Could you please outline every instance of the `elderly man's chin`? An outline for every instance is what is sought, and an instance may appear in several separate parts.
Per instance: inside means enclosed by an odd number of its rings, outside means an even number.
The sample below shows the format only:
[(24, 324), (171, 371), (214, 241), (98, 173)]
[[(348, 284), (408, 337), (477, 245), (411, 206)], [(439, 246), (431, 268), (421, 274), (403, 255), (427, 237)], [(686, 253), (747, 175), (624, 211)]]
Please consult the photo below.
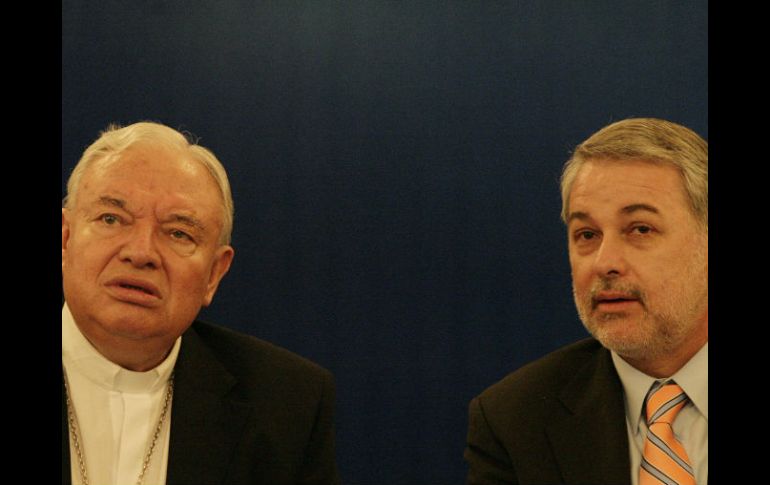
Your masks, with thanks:
[(171, 325), (163, 319), (157, 310), (134, 305), (124, 305), (113, 305), (109, 308), (104, 308), (93, 316), (94, 323), (102, 331), (116, 338), (131, 340), (144, 340), (161, 336), (168, 333)]

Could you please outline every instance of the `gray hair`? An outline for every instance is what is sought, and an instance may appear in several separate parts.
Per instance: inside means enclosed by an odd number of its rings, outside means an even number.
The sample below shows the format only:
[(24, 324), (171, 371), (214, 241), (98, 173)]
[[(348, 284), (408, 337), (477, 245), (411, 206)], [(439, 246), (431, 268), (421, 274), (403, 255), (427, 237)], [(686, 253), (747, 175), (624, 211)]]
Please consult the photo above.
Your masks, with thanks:
[(693, 214), (700, 225), (707, 231), (708, 227), (708, 143), (693, 131), (681, 125), (664, 120), (652, 118), (632, 118), (613, 123), (601, 129), (576, 147), (570, 159), (565, 163), (561, 178), (562, 211), (560, 216), (566, 224), (569, 209), (568, 202), (573, 183), (580, 169), (586, 161), (593, 159), (628, 160), (639, 160), (672, 165), (680, 171)]
[(230, 244), (234, 215), (234, 205), (230, 187), (226, 172), (222, 164), (211, 151), (200, 145), (189, 136), (162, 124), (144, 121), (124, 127), (113, 124), (100, 133), (99, 138), (86, 149), (67, 181), (67, 194), (63, 201), (63, 206), (67, 208), (74, 207), (78, 189), (82, 178), (89, 168), (97, 162), (115, 159), (130, 147), (139, 144), (152, 144), (164, 146), (183, 153), (204, 166), (214, 179), (221, 193), (223, 205), (223, 223), (220, 239), (220, 244)]

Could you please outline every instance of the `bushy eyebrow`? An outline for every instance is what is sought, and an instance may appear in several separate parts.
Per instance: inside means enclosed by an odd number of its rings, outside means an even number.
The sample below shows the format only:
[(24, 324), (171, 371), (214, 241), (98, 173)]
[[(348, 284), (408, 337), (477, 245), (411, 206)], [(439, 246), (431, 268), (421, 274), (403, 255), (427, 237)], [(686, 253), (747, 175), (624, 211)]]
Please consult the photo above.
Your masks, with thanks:
[[(198, 219), (194, 217), (182, 214), (171, 214), (168, 218), (169, 221), (181, 223), (186, 226), (200, 230), (205, 232), (206, 229), (203, 223)], [(127, 204), (125, 200), (107, 196), (101, 196), (98, 201), (99, 205), (111, 207), (116, 207), (125, 210)]]
[(193, 217), (185, 215), (179, 214), (173, 214), (169, 217), (169, 221), (178, 222), (189, 227), (197, 229), (205, 232), (205, 227), (201, 221)]
[(574, 220), (586, 220), (590, 218), (588, 214), (585, 212), (577, 211), (569, 214), (567, 221), (567, 224), (571, 223)]
[(638, 204), (633, 204), (625, 207), (621, 209), (621, 213), (626, 214), (630, 214), (639, 211), (645, 211), (650, 212), (655, 214), (659, 214), (658, 209), (653, 206), (646, 204), (640, 203)]
[(98, 201), (100, 205), (104, 205), (112, 207), (117, 207), (125, 210), (126, 201), (112, 197), (106, 196), (101, 196)]
[[(640, 203), (636, 204), (632, 204), (621, 208), (619, 212), (622, 214), (628, 215), (640, 211), (644, 211), (656, 214), (660, 213), (657, 208), (648, 204)], [(574, 220), (579, 220), (584, 221), (590, 219), (590, 215), (587, 212), (578, 211), (570, 213), (567, 219), (567, 225)]]

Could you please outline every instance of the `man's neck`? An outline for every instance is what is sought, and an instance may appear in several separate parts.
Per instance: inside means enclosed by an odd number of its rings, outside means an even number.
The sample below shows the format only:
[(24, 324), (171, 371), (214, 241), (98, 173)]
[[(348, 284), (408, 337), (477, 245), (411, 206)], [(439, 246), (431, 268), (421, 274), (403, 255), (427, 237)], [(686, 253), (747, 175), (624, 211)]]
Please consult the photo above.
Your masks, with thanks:
[(688, 363), (691, 359), (708, 341), (708, 335), (707, 334), (688, 340), (685, 345), (674, 351), (659, 355), (655, 355), (650, 357), (636, 358), (620, 355), (621, 358), (629, 364), (640, 371), (652, 377), (659, 378), (667, 378), (672, 376)]

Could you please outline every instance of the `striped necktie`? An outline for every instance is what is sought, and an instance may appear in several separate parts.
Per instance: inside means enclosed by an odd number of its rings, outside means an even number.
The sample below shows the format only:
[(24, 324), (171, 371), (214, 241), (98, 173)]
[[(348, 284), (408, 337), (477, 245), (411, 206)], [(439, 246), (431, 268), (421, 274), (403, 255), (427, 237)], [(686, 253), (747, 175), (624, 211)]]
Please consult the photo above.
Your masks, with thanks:
[(675, 438), (672, 425), (679, 411), (684, 407), (688, 400), (687, 396), (679, 386), (673, 383), (667, 383), (658, 387), (654, 384), (646, 400), (646, 415), (648, 426), (648, 431), (644, 446), (639, 478), (639, 485), (695, 485), (693, 468), (682, 444)]

